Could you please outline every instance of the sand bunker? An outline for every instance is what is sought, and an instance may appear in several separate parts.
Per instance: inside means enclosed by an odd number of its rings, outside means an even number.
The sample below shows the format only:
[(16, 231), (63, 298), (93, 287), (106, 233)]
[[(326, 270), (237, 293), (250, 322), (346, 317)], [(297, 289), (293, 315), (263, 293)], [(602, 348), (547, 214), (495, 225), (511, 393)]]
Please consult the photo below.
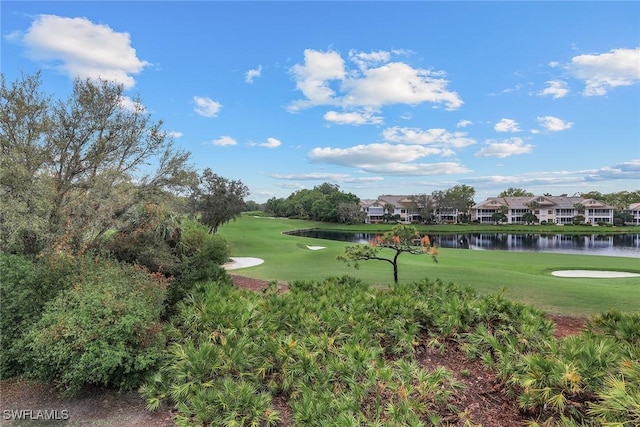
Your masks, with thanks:
[(327, 247), (321, 246), (314, 246), (306, 245), (307, 248), (311, 250), (317, 250), (324, 249)]
[(262, 264), (264, 260), (260, 258), (250, 257), (231, 257), (232, 262), (227, 263), (223, 265), (223, 268), (227, 270), (233, 270), (238, 269), (255, 266)]
[(553, 271), (551, 274), (555, 276), (562, 277), (587, 278), (612, 278), (635, 277), (640, 277), (640, 274), (628, 272), (614, 271), (585, 270), (559, 270), (557, 271)]

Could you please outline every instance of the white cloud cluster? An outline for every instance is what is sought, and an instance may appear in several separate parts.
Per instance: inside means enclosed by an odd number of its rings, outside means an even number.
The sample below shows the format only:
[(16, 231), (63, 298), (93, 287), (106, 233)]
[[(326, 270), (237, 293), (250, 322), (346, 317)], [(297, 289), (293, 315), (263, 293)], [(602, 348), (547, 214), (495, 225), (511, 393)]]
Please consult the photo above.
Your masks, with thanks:
[(238, 144), (236, 140), (233, 138), (229, 136), (222, 136), (212, 141), (211, 140), (211, 144), (215, 146), (234, 146)]
[(443, 147), (463, 148), (477, 143), (474, 139), (467, 137), (466, 132), (449, 132), (445, 129), (437, 128), (428, 129), (424, 130), (415, 128), (398, 127), (386, 128), (382, 133), (383, 138), (387, 141), (400, 143), (404, 143), (424, 145), (433, 145)]
[(574, 77), (585, 82), (584, 95), (591, 96), (605, 95), (612, 89), (621, 86), (628, 86), (640, 82), (640, 47), (633, 49), (614, 49), (607, 53), (579, 55), (573, 58), (566, 68)]
[(292, 180), (305, 181), (309, 180), (316, 181), (325, 181), (347, 183), (365, 183), (378, 182), (384, 179), (381, 177), (354, 177), (348, 174), (347, 174), (312, 172), (311, 173), (291, 174), (272, 174), (271, 177), (276, 179), (285, 180)]
[(573, 122), (567, 122), (563, 120), (556, 117), (550, 116), (544, 116), (542, 117), (537, 117), (536, 119), (545, 130), (552, 132), (557, 132), (567, 130), (573, 126)]
[(493, 157), (504, 158), (513, 155), (531, 153), (534, 145), (529, 144), (525, 144), (522, 138), (514, 137), (501, 142), (495, 141), (489, 141), (474, 155), (477, 157)]
[(352, 125), (375, 124), (382, 124), (383, 118), (372, 111), (356, 112), (355, 111), (342, 113), (334, 111), (329, 111), (322, 116), (328, 122), (341, 125)]
[(526, 188), (532, 192), (536, 187), (545, 192), (557, 187), (560, 192), (566, 192), (568, 188), (574, 188), (578, 191), (584, 191), (587, 184), (591, 182), (596, 182), (624, 180), (640, 180), (640, 159), (635, 159), (630, 161), (595, 169), (582, 170), (548, 171), (533, 172), (516, 175), (499, 175), (481, 176), (473, 178), (466, 178), (465, 183), (480, 189), (493, 188), (496, 195), (496, 189), (510, 187)]
[(520, 132), (521, 130), (518, 123), (514, 120), (512, 119), (502, 118), (494, 127), (494, 129), (498, 132)]
[[(356, 66), (349, 68), (346, 61), (338, 52), (307, 49), (304, 53), (304, 63), (292, 66), (291, 72), (296, 82), (296, 88), (302, 92), (304, 99), (296, 100), (289, 105), (290, 112), (318, 106), (330, 106), (343, 108), (345, 113), (334, 112), (326, 117), (335, 122), (348, 123), (363, 124), (362, 119), (370, 119), (366, 123), (380, 123), (380, 117), (374, 114), (387, 105), (398, 104), (417, 105), (423, 103), (432, 103), (451, 110), (460, 108), (463, 103), (458, 94), (447, 89), (449, 83), (444, 77), (444, 73), (414, 67), (402, 62), (391, 62), (392, 55), (405, 53), (400, 51), (377, 51), (368, 53), (351, 50), (346, 58)], [(355, 111), (355, 116), (346, 116)]]
[(418, 160), (431, 156), (450, 157), (456, 154), (453, 148), (461, 148), (477, 143), (473, 139), (466, 137), (466, 133), (458, 132), (449, 132), (443, 129), (429, 129), (425, 130), (413, 128), (394, 127), (387, 129), (382, 132), (383, 139), (387, 142), (358, 145), (344, 148), (318, 147), (311, 150), (308, 155), (311, 162), (325, 163), (354, 168), (364, 172), (379, 174), (410, 175), (428, 175), (463, 173), (470, 172), (467, 168), (456, 162), (417, 163)]
[(12, 38), (26, 45), (28, 57), (35, 61), (52, 66), (71, 78), (101, 79), (116, 82), (129, 89), (135, 85), (134, 75), (140, 73), (149, 63), (138, 58), (136, 51), (132, 46), (129, 34), (125, 32), (117, 32), (106, 25), (96, 24), (85, 18), (71, 18), (45, 14), (38, 15), (24, 34), (14, 34)]
[(194, 96), (193, 101), (195, 105), (194, 111), (199, 115), (212, 118), (217, 116), (222, 106), (220, 103), (208, 97)]
[(261, 64), (257, 69), (251, 69), (245, 73), (245, 81), (250, 84), (252, 84), (255, 78), (257, 78), (261, 76), (262, 68)]
[(257, 144), (260, 146), (268, 148), (276, 148), (280, 146), (281, 146), (281, 141), (275, 138), (269, 137), (265, 143)]
[(544, 96), (550, 96), (554, 99), (564, 98), (569, 92), (566, 82), (559, 80), (552, 80), (546, 82), (547, 87), (538, 94)]

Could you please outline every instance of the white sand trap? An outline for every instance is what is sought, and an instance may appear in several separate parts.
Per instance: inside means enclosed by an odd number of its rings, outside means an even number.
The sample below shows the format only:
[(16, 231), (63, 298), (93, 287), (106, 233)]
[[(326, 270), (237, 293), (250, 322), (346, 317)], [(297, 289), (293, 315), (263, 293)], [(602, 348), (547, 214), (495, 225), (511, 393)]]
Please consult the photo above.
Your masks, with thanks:
[(612, 278), (635, 277), (640, 277), (640, 274), (628, 272), (614, 271), (585, 270), (558, 270), (551, 273), (552, 275), (560, 277), (592, 278)]
[(311, 250), (319, 250), (324, 249), (327, 247), (321, 246), (314, 246), (306, 245), (307, 248)]
[(250, 257), (231, 257), (232, 262), (227, 263), (223, 265), (223, 268), (227, 270), (233, 270), (238, 269), (255, 266), (262, 264), (264, 260), (260, 258)]

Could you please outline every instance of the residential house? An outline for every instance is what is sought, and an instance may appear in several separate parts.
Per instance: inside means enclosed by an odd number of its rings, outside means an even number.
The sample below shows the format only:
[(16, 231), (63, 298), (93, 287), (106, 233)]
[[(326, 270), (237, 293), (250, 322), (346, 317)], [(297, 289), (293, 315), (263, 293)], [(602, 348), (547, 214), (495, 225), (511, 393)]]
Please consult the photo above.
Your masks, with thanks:
[(640, 225), (640, 203), (635, 203), (630, 205), (629, 205), (625, 211), (627, 213), (631, 216), (630, 220), (626, 223), (632, 225)]
[[(416, 210), (415, 203), (411, 200), (411, 196), (403, 195), (382, 195), (375, 199), (367, 199), (361, 200), (361, 205), (362, 209), (367, 215), (366, 223), (372, 223), (383, 222), (385, 218), (385, 213), (391, 216), (398, 215), (401, 223), (413, 223), (421, 220), (420, 214)], [(434, 214), (437, 222), (456, 222), (460, 213), (457, 209), (453, 208), (441, 207), (434, 206)], [(392, 207), (387, 213), (387, 207)]]
[(557, 224), (571, 224), (576, 216), (583, 216), (585, 223), (595, 224), (602, 223), (613, 223), (614, 208), (600, 201), (593, 199), (585, 199), (581, 197), (551, 196), (535, 196), (533, 197), (493, 197), (475, 205), (471, 209), (471, 219), (483, 223), (491, 223), (495, 222), (493, 215), (497, 213), (504, 213), (507, 218), (507, 223), (517, 224), (524, 223), (523, 216), (527, 213), (532, 213), (537, 217), (538, 221)]

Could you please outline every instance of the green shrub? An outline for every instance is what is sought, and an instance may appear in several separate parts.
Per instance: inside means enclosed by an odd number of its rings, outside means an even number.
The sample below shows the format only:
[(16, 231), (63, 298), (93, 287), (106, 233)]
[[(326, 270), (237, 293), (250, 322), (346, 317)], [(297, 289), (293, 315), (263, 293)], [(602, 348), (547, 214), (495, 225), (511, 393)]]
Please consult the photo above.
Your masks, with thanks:
[(23, 350), (20, 342), (22, 337), (40, 318), (46, 304), (50, 302), (59, 292), (70, 287), (70, 283), (67, 279), (82, 270), (82, 260), (64, 253), (56, 253), (42, 256), (35, 260), (27, 257), (7, 254), (0, 254), (0, 299), (1, 303), (0, 318), (0, 342), (2, 350), (0, 357), (0, 378), (22, 373), (22, 366), (20, 361)]
[(195, 283), (207, 280), (217, 281), (222, 279), (226, 274), (221, 265), (227, 262), (229, 255), (229, 250), (226, 242), (221, 236), (209, 233), (208, 227), (194, 220), (183, 220), (182, 225), (182, 231), (179, 243), (176, 250), (180, 255), (181, 263), (175, 271), (175, 275), (168, 289), (166, 305), (167, 315), (174, 314), (176, 304), (191, 292)]
[(0, 378), (5, 378), (19, 373), (21, 369), (19, 365), (18, 358), (20, 351), (16, 346), (16, 342), (21, 338), (23, 331), (34, 323), (40, 316), (42, 307), (41, 294), (38, 290), (38, 276), (36, 266), (29, 258), (15, 255), (0, 254), (0, 301), (1, 306), (0, 315), (0, 366)]
[(94, 384), (129, 389), (137, 387), (156, 366), (161, 357), (165, 342), (163, 327), (159, 320), (165, 295), (166, 281), (162, 275), (151, 275), (144, 269), (99, 259), (93, 260), (85, 258), (77, 262), (83, 268), (76, 274), (66, 277), (71, 287), (60, 292), (51, 303), (47, 304), (41, 318), (25, 336), (23, 342), (25, 372), (30, 376), (57, 384), (72, 394), (85, 385)]

